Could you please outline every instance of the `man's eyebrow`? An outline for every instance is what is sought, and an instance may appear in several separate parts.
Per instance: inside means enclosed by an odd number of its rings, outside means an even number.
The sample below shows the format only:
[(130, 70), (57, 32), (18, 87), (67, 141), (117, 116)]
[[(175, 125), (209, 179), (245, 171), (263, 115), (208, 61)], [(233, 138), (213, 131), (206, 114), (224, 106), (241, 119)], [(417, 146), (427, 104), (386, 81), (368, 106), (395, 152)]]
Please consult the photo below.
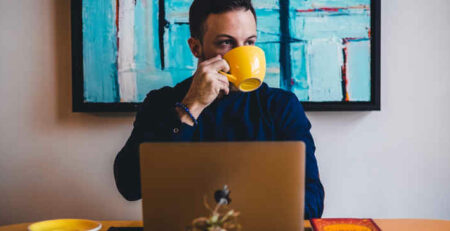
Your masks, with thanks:
[(231, 36), (226, 34), (220, 34), (216, 36), (216, 38), (223, 37), (225, 37), (233, 39), (235, 38)]
[[(215, 37), (217, 38), (222, 37), (226, 37), (232, 39), (236, 39), (230, 35), (226, 34), (220, 34)], [(252, 38), (256, 38), (258, 36), (254, 35), (252, 35), (248, 37), (247, 40)]]

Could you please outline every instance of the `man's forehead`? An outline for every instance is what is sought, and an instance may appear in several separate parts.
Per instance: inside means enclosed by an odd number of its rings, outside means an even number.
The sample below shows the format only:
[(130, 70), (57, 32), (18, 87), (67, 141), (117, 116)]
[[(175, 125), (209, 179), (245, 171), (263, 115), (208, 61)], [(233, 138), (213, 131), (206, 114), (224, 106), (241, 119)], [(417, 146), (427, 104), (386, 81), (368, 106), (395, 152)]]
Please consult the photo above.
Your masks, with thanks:
[(242, 9), (243, 10), (238, 10), (230, 11), (218, 14), (210, 14), (207, 19), (205, 23), (205, 35), (207, 34), (210, 36), (228, 35), (234, 37), (238, 36), (241, 37), (248, 37), (256, 33), (256, 22), (254, 17), (251, 11)]

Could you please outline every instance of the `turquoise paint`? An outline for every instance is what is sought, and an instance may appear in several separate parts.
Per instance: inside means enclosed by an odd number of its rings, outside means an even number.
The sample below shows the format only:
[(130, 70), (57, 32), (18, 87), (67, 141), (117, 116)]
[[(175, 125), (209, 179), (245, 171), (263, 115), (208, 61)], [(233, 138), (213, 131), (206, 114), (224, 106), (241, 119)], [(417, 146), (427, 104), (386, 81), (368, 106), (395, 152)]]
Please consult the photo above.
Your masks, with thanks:
[(158, 27), (159, 23), (157, 19), (159, 10), (158, 3), (158, 1), (150, 0), (148, 1), (152, 2), (152, 28), (151, 28), (153, 36), (153, 52), (155, 56), (154, 63), (155, 67), (160, 69), (161, 67), (161, 61), (159, 49), (159, 48)]
[[(343, 38), (353, 38), (368, 39), (370, 24), (370, 10), (360, 9), (341, 10), (338, 12), (325, 12), (297, 13), (294, 9), (330, 8), (351, 7), (361, 5), (371, 5), (369, 0), (358, 0), (336, 1), (314, 0), (316, 1), (291, 1), (292, 12), (290, 23), (293, 38), (303, 41), (308, 41), (309, 45), (305, 51), (304, 46), (292, 44), (292, 70), (294, 81), (293, 91), (301, 101), (311, 101), (315, 102), (330, 101), (340, 101), (343, 99), (342, 92), (342, 73), (341, 69), (343, 60), (342, 41)], [(352, 85), (354, 98), (350, 98), (350, 100), (361, 101), (370, 101), (370, 71), (364, 66), (353, 67), (354, 73), (352, 73), (358, 80)], [(366, 58), (370, 58), (370, 49), (363, 50), (359, 49), (357, 54), (349, 54), (350, 59), (360, 61), (361, 56), (365, 62)]]
[(330, 8), (347, 7), (355, 6), (360, 5), (370, 5), (370, 0), (291, 0), (291, 1), (290, 5), (292, 9), (297, 9), (304, 10), (316, 8), (321, 8), (326, 7)]
[(166, 12), (188, 12), (191, 4), (192, 4), (193, 1), (191, 0), (165, 0)]
[(264, 43), (267, 42), (279, 42), (280, 40), (280, 36), (279, 29), (280, 25), (279, 12), (274, 10), (255, 10), (257, 15), (257, 31), (258, 41), (257, 39), (258, 44)]
[(175, 84), (173, 80), (172, 79), (171, 73), (167, 72), (156, 69), (154, 70), (149, 72), (141, 73), (139, 74), (139, 78), (137, 78), (137, 90), (138, 88), (137, 97), (138, 102), (142, 102), (150, 91), (155, 89), (159, 89), (165, 86), (174, 86)]
[(169, 23), (168, 28), (165, 28), (164, 39), (164, 51), (165, 55), (164, 58), (166, 69), (163, 71), (166, 72), (172, 83), (171, 86), (172, 86), (190, 77), (195, 70), (197, 61), (191, 52), (187, 41), (190, 36), (189, 25), (187, 24), (188, 20), (188, 12), (192, 1), (186, 0), (173, 1), (167, 0), (165, 1), (166, 19)]
[(279, 40), (280, 42), (279, 24), (280, 26), (279, 11), (273, 9), (276, 9), (271, 5), (273, 1), (268, 1), (255, 1), (255, 11), (257, 15), (257, 41), (256, 45), (262, 48), (266, 55), (266, 62), (267, 70), (264, 82), (271, 87), (279, 88), (281, 83), (280, 72), (280, 65), (279, 61), (280, 51), (280, 47)]
[(258, 4), (255, 4), (255, 11), (257, 15), (257, 41), (256, 45), (263, 49), (266, 55), (266, 74), (264, 82), (271, 87), (279, 88), (281, 83), (280, 72), (280, 65), (279, 61), (280, 51), (280, 47), (279, 40), (280, 42), (279, 24), (280, 26), (279, 11), (274, 8), (275, 7), (270, 8), (270, 4), (274, 1), (267, 0), (269, 1), (258, 1)]
[(143, 20), (141, 23), (136, 20), (136, 25), (141, 24), (146, 24), (143, 28), (147, 37), (142, 39), (138, 38), (134, 38), (138, 41), (144, 41), (141, 43), (137, 43), (137, 50), (139, 55), (140, 50), (147, 50), (148, 52), (145, 56), (150, 58), (146, 61), (143, 56), (142, 59), (138, 57), (136, 59), (138, 63), (145, 62), (145, 66), (137, 70), (137, 101), (143, 101), (150, 90), (157, 89), (167, 86), (173, 86), (174, 82), (169, 72), (161, 70), (161, 65), (159, 48), (158, 29), (158, 1), (149, 0), (145, 0), (146, 5), (144, 7), (143, 1), (138, 2), (136, 9), (136, 19)]
[(279, 9), (279, 0), (253, 0), (252, 3), (255, 9), (256, 10), (260, 9), (277, 10)]
[(306, 52), (307, 44), (303, 42), (301, 43), (295, 43), (291, 45), (291, 50), (292, 64), (291, 68), (293, 83), (292, 90), (297, 96), (299, 100), (304, 101), (309, 100), (309, 85), (308, 80), (307, 65), (306, 60), (307, 62)]
[(267, 84), (271, 87), (279, 88), (280, 86), (281, 79), (280, 78), (280, 65), (279, 61), (280, 49), (280, 44), (278, 43), (266, 43), (262, 44), (255, 44), (258, 46), (263, 49), (266, 55), (266, 75), (264, 81)]
[(356, 38), (368, 38), (368, 33), (370, 26), (370, 15), (350, 15), (348, 16), (341, 16), (319, 17), (305, 17), (297, 16), (291, 21), (293, 36), (298, 39), (305, 40), (311, 40), (325, 38), (345, 38), (349, 37)]
[(117, 68), (117, 46), (116, 37), (117, 29), (115, 25), (115, 1), (111, 0), (110, 1), (82, 0), (82, 6), (83, 12), (82, 16), (83, 22), (82, 28), (83, 32), (83, 58), (84, 80), (84, 97), (85, 102), (105, 102), (103, 103), (117, 102), (120, 100), (118, 91)]
[(189, 14), (188, 14), (191, 3), (192, 5), (192, 0), (178, 0), (174, 1), (169, 0), (165, 0), (166, 18), (171, 24), (176, 23), (180, 23), (180, 22), (184, 23), (188, 23), (189, 21)]
[(309, 100), (317, 102), (324, 101), (342, 101), (343, 97), (342, 92), (342, 83), (341, 70), (343, 58), (341, 48), (335, 42), (321, 41), (317, 41), (309, 44), (307, 51), (308, 66), (309, 70), (308, 73), (310, 80)]
[(145, 72), (155, 68), (155, 60), (154, 51), (152, 48), (151, 44), (153, 44), (154, 36), (153, 38), (154, 32), (152, 26), (152, 8), (151, 1), (145, 0), (138, 0), (135, 9), (135, 23), (134, 27), (135, 49), (135, 56), (134, 56), (136, 67), (136, 72)]
[(175, 71), (179, 69), (193, 69), (196, 67), (196, 63), (194, 57), (191, 52), (187, 41), (190, 36), (189, 25), (183, 24), (182, 25), (172, 24), (166, 34), (165, 39), (165, 60), (166, 66), (168, 70), (175, 69)]
[[(165, 46), (165, 57), (166, 71), (169, 72), (174, 83), (178, 83), (191, 76), (191, 75), (195, 70), (197, 62), (195, 57), (191, 54), (190, 48), (187, 41), (190, 36), (189, 24), (170, 24), (168, 29), (166, 27), (166, 32), (164, 36)], [(186, 5), (181, 4), (180, 7), (184, 7)], [(172, 19), (168, 18), (169, 21), (173, 21)]]
[[(158, 9), (158, 5), (153, 0), (139, 0), (136, 5), (135, 12), (135, 47), (136, 55), (135, 53), (136, 71), (137, 101), (139, 102), (143, 100), (150, 89), (157, 87), (162, 87), (166, 85), (171, 85), (173, 81), (168, 81), (170, 77), (167, 74), (159, 73), (160, 65), (160, 59), (158, 39), (158, 21), (154, 16)], [(166, 78), (162, 78), (162, 76), (166, 76)]]
[(370, 45), (369, 41), (360, 41), (356, 42), (350, 42), (347, 47), (348, 47), (348, 62), (347, 66), (348, 78), (349, 85), (348, 86), (348, 90), (350, 97), (350, 101), (370, 101), (371, 96), (371, 92), (370, 63)]

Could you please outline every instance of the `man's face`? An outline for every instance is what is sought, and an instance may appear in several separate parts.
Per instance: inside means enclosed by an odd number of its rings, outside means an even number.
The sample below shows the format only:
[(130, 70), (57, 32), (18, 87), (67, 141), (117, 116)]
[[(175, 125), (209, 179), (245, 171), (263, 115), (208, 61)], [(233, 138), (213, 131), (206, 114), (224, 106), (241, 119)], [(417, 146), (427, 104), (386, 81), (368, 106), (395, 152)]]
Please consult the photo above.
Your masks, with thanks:
[(200, 62), (209, 59), (218, 55), (223, 55), (230, 50), (236, 47), (247, 45), (253, 45), (256, 41), (256, 21), (251, 11), (243, 9), (241, 10), (236, 10), (218, 14), (210, 14), (205, 22), (205, 32), (203, 36), (203, 41), (201, 42), (196, 39), (191, 38), (189, 42), (193, 54), (198, 58)]

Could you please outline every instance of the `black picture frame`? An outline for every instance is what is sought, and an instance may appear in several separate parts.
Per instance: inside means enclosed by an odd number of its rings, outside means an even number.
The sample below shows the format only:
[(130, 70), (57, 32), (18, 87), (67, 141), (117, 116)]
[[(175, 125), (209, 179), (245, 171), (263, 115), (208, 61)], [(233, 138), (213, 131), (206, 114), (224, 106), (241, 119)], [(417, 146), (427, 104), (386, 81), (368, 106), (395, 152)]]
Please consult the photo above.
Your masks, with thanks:
[[(72, 48), (72, 112), (136, 112), (142, 103), (96, 103), (84, 102), (83, 69), (83, 48), (82, 21), (82, 0), (71, 0), (71, 14)], [(302, 102), (305, 111), (377, 111), (381, 110), (380, 99), (380, 38), (381, 16), (380, 12), (381, 8), (381, 0), (371, 0), (371, 54), (371, 100), (367, 102), (346, 102), (342, 101), (334, 102)]]

